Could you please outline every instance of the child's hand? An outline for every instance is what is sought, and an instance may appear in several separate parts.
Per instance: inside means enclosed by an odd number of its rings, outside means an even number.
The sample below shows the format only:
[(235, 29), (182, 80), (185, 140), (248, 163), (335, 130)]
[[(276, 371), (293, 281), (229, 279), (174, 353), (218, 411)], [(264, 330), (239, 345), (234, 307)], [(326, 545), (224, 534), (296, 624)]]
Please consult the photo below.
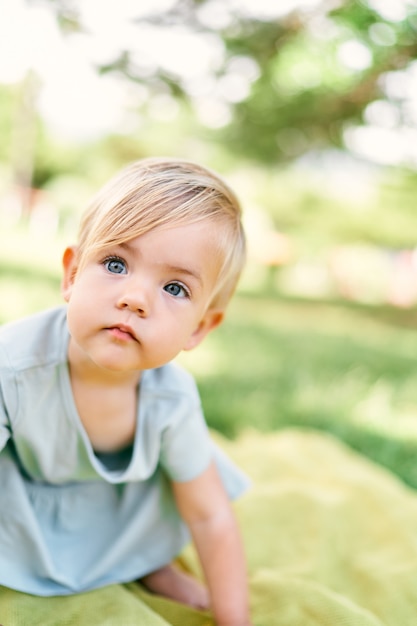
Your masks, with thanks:
[(171, 563), (141, 578), (139, 582), (145, 586), (149, 591), (188, 605), (200, 610), (208, 610), (210, 605), (208, 590), (196, 579), (187, 573), (180, 570), (175, 565)]
[(254, 626), (253, 622), (250, 620), (243, 621), (245, 622), (240, 621), (236, 622), (236, 621), (219, 622), (219, 621), (216, 622), (216, 626)]

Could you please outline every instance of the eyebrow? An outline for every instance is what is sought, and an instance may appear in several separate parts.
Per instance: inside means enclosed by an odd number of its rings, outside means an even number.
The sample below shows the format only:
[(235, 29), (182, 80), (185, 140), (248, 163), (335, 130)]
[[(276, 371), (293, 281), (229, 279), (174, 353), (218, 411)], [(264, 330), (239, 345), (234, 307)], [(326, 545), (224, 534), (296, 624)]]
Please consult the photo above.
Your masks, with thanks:
[(164, 264), (163, 267), (164, 267), (168, 270), (173, 272), (174, 273), (184, 274), (192, 277), (202, 284), (203, 280), (201, 276), (198, 272), (194, 270), (190, 270), (186, 268), (178, 266), (168, 264)]
[[(204, 281), (201, 275), (198, 271), (189, 269), (185, 267), (174, 265), (167, 263), (163, 263), (165, 264), (160, 264), (163, 268), (169, 271), (174, 273), (183, 274), (191, 277), (195, 279), (202, 285)], [(131, 245), (129, 241), (121, 243), (117, 245), (121, 246), (120, 247), (131, 251), (135, 247)]]

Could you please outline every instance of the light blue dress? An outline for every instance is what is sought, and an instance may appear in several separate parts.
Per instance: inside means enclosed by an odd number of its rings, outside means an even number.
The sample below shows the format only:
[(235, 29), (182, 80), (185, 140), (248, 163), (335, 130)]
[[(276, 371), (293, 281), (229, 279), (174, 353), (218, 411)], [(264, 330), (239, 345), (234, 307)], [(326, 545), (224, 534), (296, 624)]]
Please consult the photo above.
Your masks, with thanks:
[(169, 562), (189, 540), (188, 533), (177, 512), (170, 487), (170, 480), (187, 481), (199, 475), (214, 457), (229, 496), (234, 499), (248, 487), (248, 480), (240, 470), (211, 442), (201, 409), (199, 396), (193, 378), (174, 363), (144, 372), (140, 384), (136, 434), (132, 448), (117, 455), (98, 455), (94, 451), (76, 410), (70, 383), (67, 360), (68, 334), (65, 307), (59, 307), (0, 327), (0, 585), (37, 595), (65, 595), (138, 578)]

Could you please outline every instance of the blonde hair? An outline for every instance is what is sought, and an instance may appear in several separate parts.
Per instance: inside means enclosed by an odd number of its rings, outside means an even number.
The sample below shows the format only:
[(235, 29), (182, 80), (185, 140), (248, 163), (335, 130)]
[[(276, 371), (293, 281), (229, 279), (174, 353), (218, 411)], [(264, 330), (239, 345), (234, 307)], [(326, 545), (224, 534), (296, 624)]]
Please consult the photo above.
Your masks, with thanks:
[(175, 226), (207, 220), (212, 220), (218, 224), (218, 245), (222, 260), (217, 287), (210, 302), (210, 307), (222, 307), (226, 305), (234, 291), (245, 261), (245, 237), (241, 221), (241, 208), (236, 196), (224, 181), (211, 170), (189, 161), (166, 158), (147, 158), (132, 163), (124, 168), (99, 191), (84, 214), (80, 225), (78, 242), (79, 268), (83, 267), (88, 257), (111, 245), (118, 245), (133, 239), (160, 226)]

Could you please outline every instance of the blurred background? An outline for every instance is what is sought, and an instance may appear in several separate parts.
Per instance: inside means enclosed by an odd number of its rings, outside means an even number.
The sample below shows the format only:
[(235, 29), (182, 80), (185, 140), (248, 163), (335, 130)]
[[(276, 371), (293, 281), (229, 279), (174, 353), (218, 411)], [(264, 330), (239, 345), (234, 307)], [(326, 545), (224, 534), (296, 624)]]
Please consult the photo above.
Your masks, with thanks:
[(417, 0), (0, 0), (0, 324), (61, 302), (59, 290), (61, 254), (65, 246), (75, 241), (79, 217), (94, 192), (121, 166), (143, 156), (171, 155), (195, 160), (220, 172), (241, 198), (249, 247), (249, 261), (225, 324), (198, 349), (179, 358), (197, 377), (209, 425), (231, 438), (250, 428), (266, 431), (292, 426), (329, 431), (417, 488), (417, 221)]

